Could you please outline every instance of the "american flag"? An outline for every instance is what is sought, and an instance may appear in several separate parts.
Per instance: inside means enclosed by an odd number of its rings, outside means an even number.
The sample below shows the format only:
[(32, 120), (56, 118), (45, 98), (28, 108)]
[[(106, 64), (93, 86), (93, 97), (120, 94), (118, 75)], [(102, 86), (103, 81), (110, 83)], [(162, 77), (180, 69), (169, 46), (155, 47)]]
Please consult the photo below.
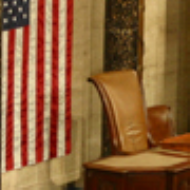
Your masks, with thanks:
[(2, 172), (20, 168), (29, 165), (38, 163), (48, 159), (68, 154), (71, 150), (71, 63), (72, 41), (73, 0), (3, 0), (3, 10), (2, 55), (2, 111), (2, 144), (1, 154), (2, 168)]

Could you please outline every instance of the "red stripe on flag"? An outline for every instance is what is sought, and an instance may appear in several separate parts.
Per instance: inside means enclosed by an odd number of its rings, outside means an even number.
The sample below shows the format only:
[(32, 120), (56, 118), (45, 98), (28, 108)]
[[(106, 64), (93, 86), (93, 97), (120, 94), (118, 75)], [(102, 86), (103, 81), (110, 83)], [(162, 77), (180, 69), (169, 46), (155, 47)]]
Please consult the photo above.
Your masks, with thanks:
[(66, 154), (69, 154), (71, 151), (71, 124), (72, 126), (71, 119), (71, 81), (72, 83), (71, 79), (72, 61), (72, 40), (73, 26), (72, 28), (73, 22), (73, 0), (67, 0), (67, 46), (66, 65), (66, 103), (66, 140), (65, 138), (66, 144)]
[(54, 0), (52, 6), (53, 8), (52, 13), (53, 17), (52, 28), (53, 29), (52, 36), (52, 71), (51, 98), (51, 112), (50, 127), (51, 125), (50, 134), (50, 157), (56, 157), (57, 155), (57, 136), (58, 128), (57, 130), (58, 124), (58, 115), (59, 93), (58, 95), (59, 86), (58, 88), (59, 82), (58, 76), (59, 58), (59, 0)]
[(36, 89), (36, 99), (37, 97), (36, 104), (36, 151), (36, 162), (39, 162), (43, 160), (43, 153), (44, 147), (43, 136), (44, 116), (44, 53), (45, 33), (45, 0), (39, 0), (38, 3), (38, 18), (37, 45), (37, 70)]
[(26, 166), (28, 162), (28, 98), (27, 100), (28, 94), (28, 77), (29, 59), (29, 28), (27, 25), (23, 30), (23, 53), (22, 72), (22, 84), (21, 103), (21, 151), (22, 155), (21, 158), (22, 166)]
[(9, 170), (13, 169), (14, 167), (14, 154), (13, 145), (14, 127), (14, 71), (15, 67), (14, 63), (14, 59), (15, 51), (14, 53), (15, 47), (15, 30), (11, 30), (9, 31), (8, 42), (8, 92), (7, 90), (8, 96), (7, 102), (6, 129), (6, 169)]

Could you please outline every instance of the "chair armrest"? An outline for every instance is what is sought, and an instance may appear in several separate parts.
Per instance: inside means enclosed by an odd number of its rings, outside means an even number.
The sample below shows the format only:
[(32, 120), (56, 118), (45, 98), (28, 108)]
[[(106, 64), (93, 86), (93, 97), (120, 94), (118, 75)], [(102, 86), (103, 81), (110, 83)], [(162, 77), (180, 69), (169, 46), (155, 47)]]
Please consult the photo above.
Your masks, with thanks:
[(148, 125), (148, 138), (150, 146), (158, 146), (159, 142), (165, 139), (166, 138), (173, 136), (175, 136), (176, 131), (174, 126), (174, 122), (172, 116), (171, 109), (169, 106), (163, 105), (158, 105), (156, 106), (150, 107), (147, 109)]

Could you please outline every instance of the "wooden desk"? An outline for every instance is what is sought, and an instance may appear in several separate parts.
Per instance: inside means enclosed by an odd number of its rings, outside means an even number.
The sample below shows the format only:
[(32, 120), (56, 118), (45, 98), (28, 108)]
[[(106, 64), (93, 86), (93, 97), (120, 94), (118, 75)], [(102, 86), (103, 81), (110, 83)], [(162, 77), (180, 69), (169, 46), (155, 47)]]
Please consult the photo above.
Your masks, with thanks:
[(190, 190), (190, 159), (189, 155), (173, 154), (162, 153), (156, 152), (147, 152), (134, 155), (122, 156), (113, 156), (93, 162), (85, 164), (86, 171), (85, 178), (85, 190)]
[(169, 149), (178, 151), (189, 152), (190, 154), (190, 133), (186, 133), (188, 134), (181, 135), (174, 137), (168, 138), (164, 140), (160, 143), (160, 146), (165, 149)]

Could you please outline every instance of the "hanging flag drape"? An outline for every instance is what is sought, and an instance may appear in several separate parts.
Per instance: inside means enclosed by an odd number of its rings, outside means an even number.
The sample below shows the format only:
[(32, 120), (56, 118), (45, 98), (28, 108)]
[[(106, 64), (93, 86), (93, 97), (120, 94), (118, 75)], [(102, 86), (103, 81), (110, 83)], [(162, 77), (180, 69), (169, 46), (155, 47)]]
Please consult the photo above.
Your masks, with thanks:
[(2, 172), (11, 170), (38, 163), (48, 159), (68, 154), (71, 150), (71, 68), (72, 34), (73, 0), (3, 0), (3, 11), (2, 52), (2, 97), (1, 102), (2, 124), (2, 139), (2, 156), (1, 160), (2, 164)]

